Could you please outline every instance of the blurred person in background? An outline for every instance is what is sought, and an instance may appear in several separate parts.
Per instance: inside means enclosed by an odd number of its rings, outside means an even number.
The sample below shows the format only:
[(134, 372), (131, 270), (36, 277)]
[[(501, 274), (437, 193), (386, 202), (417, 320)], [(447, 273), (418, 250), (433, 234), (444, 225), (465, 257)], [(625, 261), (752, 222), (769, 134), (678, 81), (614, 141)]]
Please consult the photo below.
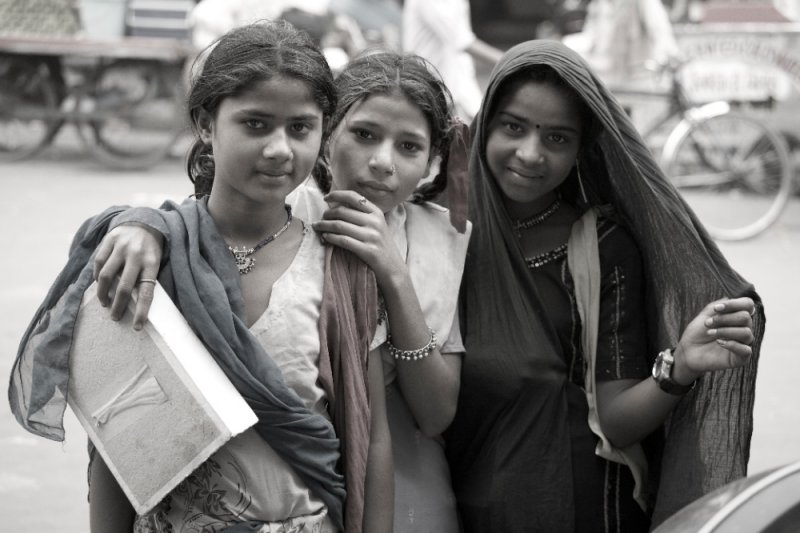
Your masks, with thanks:
[(403, 6), (401, 40), (404, 51), (414, 53), (426, 58), (437, 68), (446, 84), (452, 93), (459, 115), (468, 120), (474, 117), (480, 106), (482, 94), (475, 72), (474, 58), (494, 64), (501, 58), (502, 51), (481, 40), (473, 33), (470, 15), (470, 6), (468, 0), (405, 0)]
[(190, 13), (189, 18), (192, 44), (199, 50), (206, 48), (210, 43), (231, 29), (265, 19), (270, 20), (283, 19), (307, 33), (321, 49), (334, 73), (340, 72), (352, 56), (367, 46), (367, 42), (356, 20), (344, 11), (333, 6), (331, 0), (201, 0)]
[(379, 43), (386, 49), (396, 51), (401, 49), (400, 37), (401, 17), (402, 19), (401, 3), (396, 0), (330, 0), (330, 10), (338, 14), (345, 15), (356, 23), (365, 36), (367, 43)]
[(587, 14), (582, 31), (563, 37), (563, 43), (581, 54), (605, 83), (611, 87), (649, 86), (654, 76), (646, 68), (646, 62), (650, 59), (662, 64), (682, 59), (667, 10), (660, 0), (591, 0), (587, 8)]
[(192, 42), (199, 49), (203, 49), (214, 40), (233, 28), (251, 23), (257, 20), (264, 19), (274, 20), (281, 17), (284, 12), (294, 8), (310, 14), (321, 16), (328, 14), (329, 0), (200, 0), (189, 15), (189, 24), (192, 30)]

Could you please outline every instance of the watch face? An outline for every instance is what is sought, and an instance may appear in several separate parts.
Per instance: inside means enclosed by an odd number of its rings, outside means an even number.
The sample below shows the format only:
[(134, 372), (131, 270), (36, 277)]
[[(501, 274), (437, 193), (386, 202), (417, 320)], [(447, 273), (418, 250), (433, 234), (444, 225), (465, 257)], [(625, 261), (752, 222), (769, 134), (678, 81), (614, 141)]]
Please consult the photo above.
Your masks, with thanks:
[(670, 350), (666, 350), (659, 353), (654, 363), (652, 371), (652, 376), (662, 390), (670, 394), (678, 395), (682, 395), (690, 391), (694, 387), (694, 383), (687, 385), (681, 385), (672, 380), (671, 375), (674, 359)]
[(662, 353), (659, 353), (656, 358), (653, 365), (652, 370), (652, 377), (657, 380), (658, 380), (660, 373), (661, 375), (661, 370), (663, 361), (663, 357)]
[(670, 350), (664, 350), (659, 353), (654, 363), (652, 371), (652, 376), (657, 382), (661, 383), (665, 381), (671, 381), (671, 373), (674, 360)]

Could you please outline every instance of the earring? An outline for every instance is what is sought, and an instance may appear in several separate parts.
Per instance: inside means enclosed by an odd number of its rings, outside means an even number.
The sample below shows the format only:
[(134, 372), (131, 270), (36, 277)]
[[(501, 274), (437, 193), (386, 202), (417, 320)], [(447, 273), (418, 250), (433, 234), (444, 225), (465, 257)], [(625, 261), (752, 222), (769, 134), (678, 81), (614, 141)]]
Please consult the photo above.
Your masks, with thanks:
[(396, 171), (396, 168), (394, 164), (392, 164), (389, 170), (389, 175), (394, 175)]
[(576, 173), (581, 196), (585, 204), (589, 204), (588, 198), (582, 181), (580, 169), (580, 165), (579, 160), (576, 159), (576, 163), (575, 165), (576, 169)]

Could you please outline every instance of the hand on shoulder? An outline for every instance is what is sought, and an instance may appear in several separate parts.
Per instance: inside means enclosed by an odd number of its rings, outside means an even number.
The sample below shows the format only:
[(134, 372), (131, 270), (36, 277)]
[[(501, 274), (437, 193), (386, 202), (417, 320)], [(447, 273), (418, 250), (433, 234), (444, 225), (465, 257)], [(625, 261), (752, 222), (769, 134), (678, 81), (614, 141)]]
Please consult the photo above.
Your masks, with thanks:
[(111, 306), (111, 320), (119, 320), (124, 313), (135, 287), (139, 290), (133, 325), (135, 330), (141, 329), (147, 317), (154, 292), (154, 283), (141, 283), (142, 280), (155, 280), (158, 276), (163, 249), (163, 237), (158, 233), (143, 225), (135, 224), (124, 224), (113, 229), (102, 240), (94, 259), (94, 277), (97, 282), (97, 296), (103, 306)]

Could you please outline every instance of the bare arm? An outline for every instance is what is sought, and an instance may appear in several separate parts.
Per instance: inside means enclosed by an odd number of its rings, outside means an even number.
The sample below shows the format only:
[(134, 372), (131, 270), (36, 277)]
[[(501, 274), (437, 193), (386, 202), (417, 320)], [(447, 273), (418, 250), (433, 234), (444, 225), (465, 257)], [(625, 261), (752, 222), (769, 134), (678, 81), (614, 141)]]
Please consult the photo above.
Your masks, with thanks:
[(390, 533), (393, 527), (394, 499), (394, 474), (391, 437), (386, 412), (382, 361), (380, 351), (374, 349), (369, 356), (369, 365), (368, 369), (371, 419), (370, 438), (365, 486), (365, 492), (363, 531), (367, 532)]
[[(334, 191), (329, 194), (327, 200), (337, 205), (326, 212), (324, 220), (314, 224), (315, 229), (322, 232), (326, 241), (351, 251), (372, 268), (385, 302), (391, 328), (392, 342), (398, 349), (411, 350), (425, 346), (430, 341), (430, 333), (406, 265), (393, 240), (382, 212), (370, 202), (359, 203), (360, 195), (352, 191)], [(448, 427), (455, 413), (460, 382), (460, 356), (443, 354), (436, 348), (427, 357), (414, 361), (398, 361), (398, 378), (401, 391), (420, 429), (428, 436), (438, 435)]]
[(90, 532), (95, 533), (116, 533), (128, 531), (132, 531), (135, 517), (135, 512), (129, 501), (99, 454), (96, 451), (90, 469)]
[[(706, 372), (743, 366), (752, 354), (751, 344), (754, 338), (751, 313), (755, 304), (749, 297), (713, 302), (705, 307), (686, 328), (674, 352), (675, 361), (671, 378), (680, 384), (689, 384)], [(604, 434), (616, 447), (623, 447), (639, 441), (661, 425), (681, 397), (663, 392), (653, 378), (641, 380), (617, 380), (598, 382), (597, 388), (598, 413)]]
[[(418, 360), (398, 360), (396, 365), (399, 385), (405, 400), (414, 416), (421, 431), (428, 436), (440, 435), (450, 424), (455, 414), (460, 386), (461, 354), (442, 354), (437, 347), (428, 356)], [(430, 341), (430, 333), (405, 264), (381, 286), (387, 312), (391, 326), (392, 343), (400, 350), (413, 350), (424, 346)]]

